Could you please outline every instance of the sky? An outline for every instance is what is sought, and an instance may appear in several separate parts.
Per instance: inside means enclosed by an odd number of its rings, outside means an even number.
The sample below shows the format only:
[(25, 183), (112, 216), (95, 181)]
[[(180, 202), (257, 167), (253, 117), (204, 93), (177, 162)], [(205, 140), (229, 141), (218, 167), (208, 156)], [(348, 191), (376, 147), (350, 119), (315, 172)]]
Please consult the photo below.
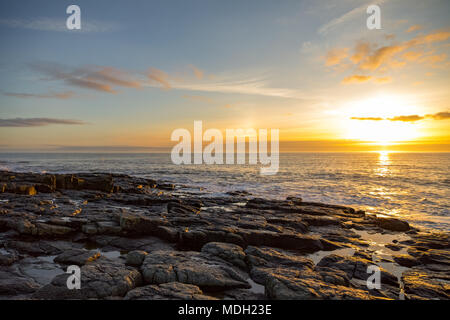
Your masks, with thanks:
[[(418, 1), (414, 0), (270, 1), (261, 0), (229, 1), (190, 0), (186, 1), (19, 1), (0, 2), (0, 152), (28, 151), (57, 152), (165, 152), (176, 144), (169, 137), (176, 128), (186, 128), (192, 132), (194, 120), (202, 120), (204, 129), (217, 128), (224, 131), (228, 128), (280, 129), (280, 151), (293, 152), (322, 151), (374, 151), (378, 150), (450, 152), (450, 21), (450, 2), (446, 0)], [(67, 8), (72, 3), (81, 8), (81, 30), (70, 30), (66, 28)], [(366, 8), (373, 3), (381, 8), (381, 29), (368, 30)]]

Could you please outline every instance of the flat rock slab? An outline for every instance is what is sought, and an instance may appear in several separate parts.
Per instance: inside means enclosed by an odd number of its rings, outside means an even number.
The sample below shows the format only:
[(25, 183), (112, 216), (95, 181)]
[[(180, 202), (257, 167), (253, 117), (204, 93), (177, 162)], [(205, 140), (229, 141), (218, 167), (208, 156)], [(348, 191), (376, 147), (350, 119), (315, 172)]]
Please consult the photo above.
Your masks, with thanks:
[(216, 289), (237, 288), (249, 288), (250, 286), (245, 279), (241, 272), (230, 264), (209, 254), (190, 251), (155, 251), (146, 256), (141, 269), (145, 282), (151, 284), (159, 284), (171, 282), (178, 282), (197, 285), (202, 288)]
[(136, 269), (117, 262), (101, 258), (95, 261), (86, 264), (80, 269), (81, 279), (81, 288), (77, 290), (67, 288), (67, 280), (70, 274), (64, 274), (56, 276), (51, 283), (43, 287), (34, 294), (32, 298), (41, 299), (85, 299), (96, 298), (98, 299), (115, 296), (124, 296), (130, 290), (142, 284), (142, 278), (140, 272)]
[(149, 285), (141, 287), (136, 288), (128, 292), (124, 298), (126, 300), (216, 300), (216, 298), (203, 294), (202, 290), (198, 286), (177, 282), (170, 282), (157, 285)]

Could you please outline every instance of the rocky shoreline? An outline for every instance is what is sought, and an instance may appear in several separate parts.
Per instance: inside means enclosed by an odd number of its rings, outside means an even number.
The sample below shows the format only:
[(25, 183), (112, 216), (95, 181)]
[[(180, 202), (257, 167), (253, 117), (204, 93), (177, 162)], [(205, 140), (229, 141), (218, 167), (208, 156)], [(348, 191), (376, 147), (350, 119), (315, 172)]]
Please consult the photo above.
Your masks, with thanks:
[[(432, 232), (414, 227), (401, 220), (373, 215), (348, 207), (307, 202), (294, 196), (282, 201), (255, 198), (244, 192), (233, 192), (223, 197), (207, 197), (179, 194), (176, 186), (150, 179), (138, 178), (120, 174), (87, 173), (71, 174), (41, 174), (0, 171), (0, 299), (237, 299), (241, 300), (264, 299), (450, 299), (450, 238), (448, 232)], [(81, 290), (69, 290), (66, 285), (68, 274), (64, 273), (69, 265), (81, 266)], [(366, 286), (367, 269), (372, 264), (381, 268), (381, 289), (370, 289)]]

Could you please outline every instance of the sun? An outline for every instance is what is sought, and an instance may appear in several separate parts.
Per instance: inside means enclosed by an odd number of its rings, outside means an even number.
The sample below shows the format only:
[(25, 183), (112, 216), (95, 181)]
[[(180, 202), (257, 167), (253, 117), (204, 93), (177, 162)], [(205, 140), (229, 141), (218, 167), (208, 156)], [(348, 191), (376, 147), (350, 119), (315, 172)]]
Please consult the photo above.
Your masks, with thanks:
[(387, 95), (383, 95), (360, 101), (352, 102), (347, 109), (345, 113), (346, 117), (344, 121), (345, 139), (358, 140), (372, 143), (376, 145), (385, 146), (394, 144), (397, 142), (417, 140), (421, 135), (420, 124), (415, 122), (408, 122), (384, 120), (351, 120), (351, 117), (365, 118), (384, 119), (401, 115), (420, 114), (420, 109), (398, 96)]
[(420, 135), (418, 129), (414, 124), (410, 123), (394, 122), (386, 120), (378, 121), (369, 121), (352, 121), (351, 125), (348, 129), (347, 138), (357, 140), (371, 142), (377, 145), (385, 146), (393, 144), (397, 142), (406, 141), (411, 141), (417, 139)]

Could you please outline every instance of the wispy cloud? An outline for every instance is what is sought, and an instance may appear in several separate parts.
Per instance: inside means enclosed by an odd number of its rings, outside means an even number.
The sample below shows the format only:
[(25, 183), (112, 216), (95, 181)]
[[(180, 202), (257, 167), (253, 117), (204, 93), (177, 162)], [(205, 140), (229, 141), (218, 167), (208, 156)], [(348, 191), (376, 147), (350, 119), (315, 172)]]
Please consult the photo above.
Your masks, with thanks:
[(268, 77), (254, 77), (243, 75), (219, 76), (211, 76), (205, 77), (203, 71), (195, 67), (193, 70), (194, 77), (188, 77), (172, 76), (162, 70), (151, 67), (142, 72), (132, 72), (120, 70), (112, 67), (102, 66), (88, 66), (75, 68), (47, 62), (43, 63), (38, 63), (30, 64), (31, 68), (43, 75), (41, 80), (50, 81), (62, 81), (67, 85), (108, 93), (118, 93), (117, 87), (132, 88), (155, 87), (167, 90), (171, 89), (204, 92), (232, 93), (290, 98), (307, 99), (316, 99), (310, 94), (301, 93), (298, 89), (282, 88), (273, 87), (268, 84)]
[(150, 82), (155, 83), (156, 83), (163, 86), (162, 87), (166, 89), (170, 89), (171, 88), (171, 84), (169, 82), (169, 78), (168, 74), (161, 70), (154, 68), (149, 68), (146, 74)]
[(88, 66), (89, 67), (72, 68), (52, 63), (35, 63), (30, 66), (35, 70), (43, 74), (47, 77), (43, 80), (61, 80), (70, 85), (83, 88), (110, 93), (115, 93), (117, 92), (112, 86), (137, 88), (142, 87), (140, 81), (132, 78), (129, 74), (123, 71), (110, 67)]
[(352, 120), (360, 120), (377, 121), (381, 121), (385, 120), (390, 121), (413, 122), (414, 122), (426, 119), (441, 120), (443, 120), (450, 119), (450, 112), (438, 112), (440, 113), (432, 114), (428, 114), (423, 116), (415, 115), (402, 115), (389, 118), (373, 117), (351, 117)]
[(67, 92), (52, 92), (43, 94), (27, 93), (6, 92), (3, 93), (3, 95), (12, 97), (21, 98), (39, 98), (60, 99), (68, 99), (74, 96), (74, 92), (70, 91), (65, 91)]
[(410, 26), (407, 30), (408, 33), (420, 30), (424, 27), (421, 25), (415, 24), (417, 25), (414, 25)]
[(42, 31), (65, 32), (103, 32), (114, 31), (118, 29), (118, 27), (116, 24), (99, 21), (86, 21), (83, 19), (80, 30), (67, 30), (66, 23), (65, 19), (57, 18), (39, 17), (41, 18), (29, 19), (0, 19), (0, 25), (11, 28), (15, 28)]
[(8, 119), (0, 119), (0, 127), (35, 127), (46, 126), (55, 124), (68, 125), (82, 125), (86, 124), (84, 121), (68, 119), (43, 118), (42, 118), (12, 118)]

